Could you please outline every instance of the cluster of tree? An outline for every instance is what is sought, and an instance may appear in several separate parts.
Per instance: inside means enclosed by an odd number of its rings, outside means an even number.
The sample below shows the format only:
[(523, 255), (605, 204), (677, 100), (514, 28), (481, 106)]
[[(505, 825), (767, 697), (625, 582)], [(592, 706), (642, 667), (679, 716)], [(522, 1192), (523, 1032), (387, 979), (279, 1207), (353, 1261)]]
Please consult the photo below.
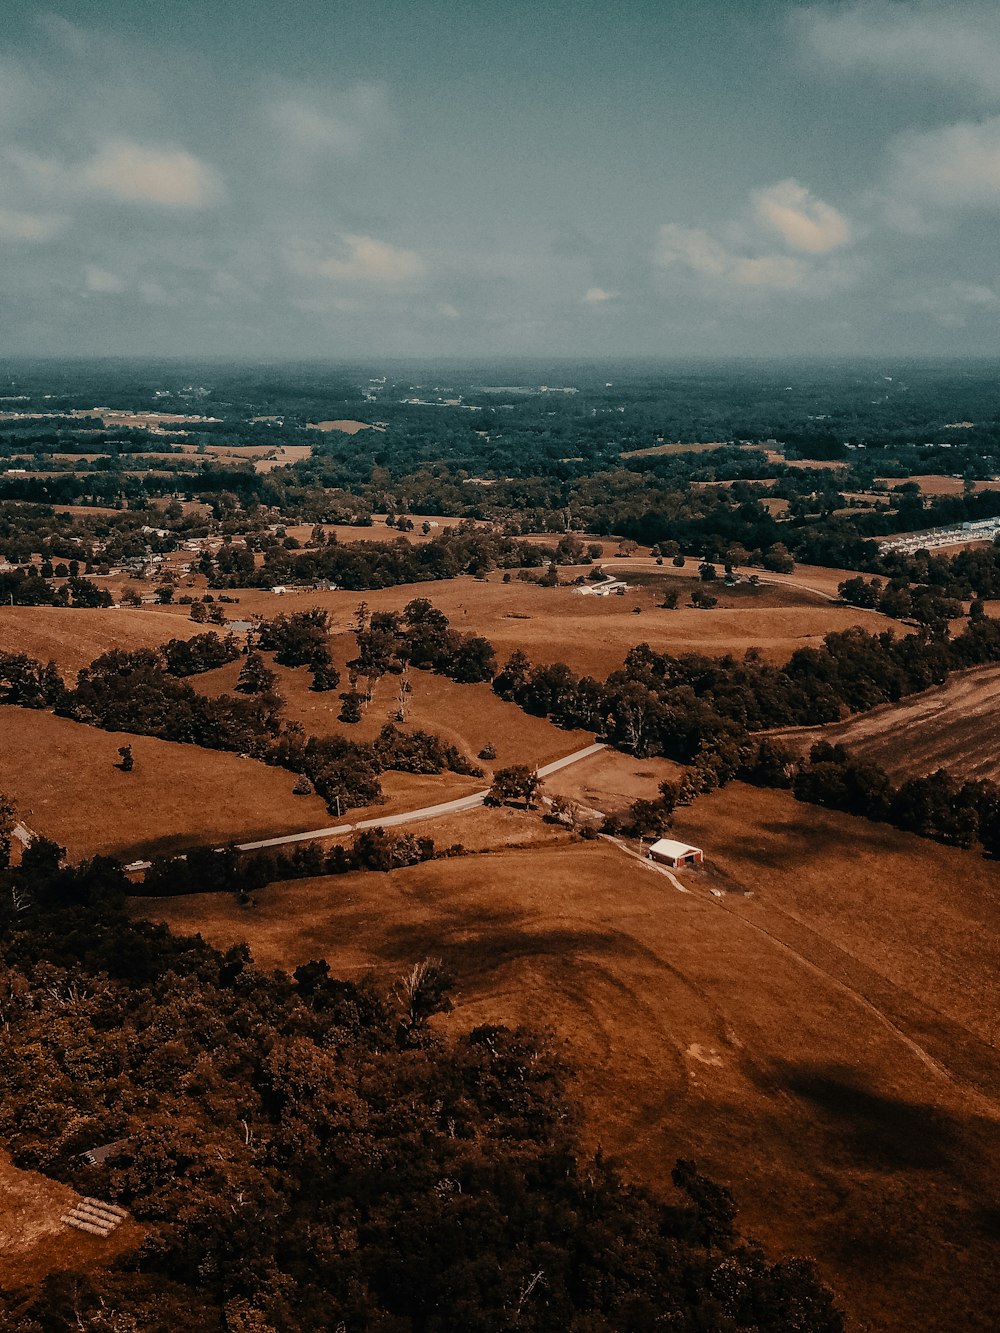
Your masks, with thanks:
[(950, 671), (1000, 659), (1000, 621), (978, 615), (954, 638), (910, 635), (899, 639), (889, 631), (874, 635), (857, 628), (827, 635), (822, 647), (798, 649), (784, 666), (769, 665), (751, 648), (743, 658), (710, 658), (692, 653), (676, 657), (640, 643), (629, 652), (622, 667), (602, 683), (589, 676), (580, 677), (563, 663), (533, 666), (523, 652), (516, 649), (493, 681), (494, 692), (534, 714), (549, 717), (560, 726), (595, 731), (617, 746), (637, 754), (661, 754), (687, 764), (711, 751), (731, 756), (734, 765), (740, 742), (750, 732), (795, 725), (817, 725), (899, 699), (944, 681)]
[(852, 757), (842, 745), (820, 741), (812, 747), (807, 762), (798, 766), (790, 783), (796, 798), (886, 823), (917, 835), (968, 848), (978, 840), (992, 855), (1000, 855), (1000, 787), (983, 779), (960, 782), (942, 768), (927, 776), (908, 779), (896, 787), (880, 765)]
[(270, 620), (263, 621), (257, 631), (257, 642), (261, 648), (274, 652), (277, 663), (290, 667), (307, 666), (312, 676), (312, 689), (319, 691), (335, 690), (340, 682), (340, 674), (332, 663), (329, 642), (329, 614), (321, 608), (312, 608), (304, 611), (287, 614), (282, 613)]
[[(219, 849), (195, 848), (182, 856), (154, 858), (137, 890), (144, 896), (176, 896), (190, 893), (231, 892), (245, 900), (248, 895), (275, 882), (361, 871), (385, 872), (421, 863), (438, 855), (433, 839), (421, 838), (409, 833), (395, 833), (377, 827), (356, 832), (349, 846), (336, 844), (327, 849), (315, 842), (293, 844), (286, 852), (276, 849), (242, 853), (232, 848)], [(2, 810), (0, 806), (0, 837), (2, 833)], [(444, 854), (455, 854), (455, 847)]]
[[(0, 603), (27, 606), (45, 606), (88, 608), (109, 607), (114, 603), (110, 592), (86, 577), (72, 575), (62, 584), (51, 583), (35, 565), (0, 573)], [(61, 567), (64, 577), (68, 572), (68, 567)]]
[(493, 569), (546, 565), (552, 555), (547, 548), (536, 544), (520, 542), (467, 522), (445, 530), (419, 546), (399, 537), (390, 542), (328, 543), (322, 547), (299, 552), (286, 548), (283, 543), (267, 544), (264, 562), (258, 569), (248, 551), (241, 560), (236, 550), (203, 557), (200, 567), (215, 587), (311, 585), (323, 579), (349, 590), (377, 589), (408, 583), (450, 579), (464, 574), (481, 575)]
[[(898, 619), (911, 619), (939, 633), (947, 629), (949, 621), (963, 615), (963, 604), (954, 598), (944, 597), (924, 587), (911, 588), (906, 579), (896, 578), (884, 583), (875, 577), (869, 581), (859, 576), (841, 582), (838, 589), (841, 598), (850, 605), (877, 610), (883, 614)], [(976, 601), (977, 614), (982, 612), (982, 604)]]
[(0, 702), (30, 708), (40, 709), (57, 707), (65, 694), (65, 685), (55, 662), (50, 660), (45, 666), (24, 653), (10, 653), (0, 651)]
[(369, 695), (373, 683), (386, 674), (403, 672), (407, 666), (433, 671), (461, 683), (477, 683), (491, 680), (496, 670), (496, 658), (492, 645), (482, 635), (462, 633), (451, 628), (448, 617), (425, 598), (416, 598), (407, 603), (402, 612), (379, 612), (369, 615), (367, 605), (362, 602), (356, 614), (355, 635), (358, 649), (356, 657), (347, 664), (355, 678), (364, 677), (369, 683)]
[(241, 654), (235, 638), (231, 633), (222, 638), (215, 632), (207, 632), (188, 639), (171, 639), (163, 645), (161, 650), (167, 672), (176, 677), (185, 677), (210, 671), (237, 659)]
[[(843, 1321), (806, 1261), (769, 1259), (737, 1237), (731, 1195), (683, 1159), (660, 1182), (663, 1201), (621, 1182), (602, 1159), (588, 1158), (578, 1139), (579, 1110), (567, 1097), (565, 1068), (544, 1042), (527, 1030), (484, 1026), (445, 1038), (430, 1020), (451, 1007), (449, 969), (431, 958), (406, 969), (387, 995), (370, 981), (339, 981), (323, 959), (301, 965), (292, 975), (259, 971), (244, 945), (223, 952), (127, 916), (127, 884), (118, 865), (101, 859), (60, 869), (58, 848), (39, 842), (0, 884), (0, 974), (3, 984), (4, 1045), (0, 1066), (0, 1135), (17, 1162), (128, 1209), (144, 1228), (144, 1243), (107, 1270), (62, 1271), (0, 1296), (0, 1322), (12, 1333), (70, 1327), (205, 1333), (268, 1329), (291, 1333), (338, 1327), (417, 1333), (515, 1328), (541, 1333), (710, 1327), (741, 1333), (841, 1333)], [(80, 1154), (109, 1142), (119, 1146), (105, 1161), (86, 1166)]]

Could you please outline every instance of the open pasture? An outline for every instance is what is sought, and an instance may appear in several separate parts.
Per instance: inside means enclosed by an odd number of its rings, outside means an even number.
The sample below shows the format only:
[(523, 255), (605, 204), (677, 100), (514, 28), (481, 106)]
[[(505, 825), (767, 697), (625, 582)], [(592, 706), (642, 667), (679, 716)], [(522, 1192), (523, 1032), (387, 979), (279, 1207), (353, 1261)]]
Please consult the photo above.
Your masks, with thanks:
[[(319, 797), (291, 795), (296, 776), (287, 771), (235, 755), (147, 737), (100, 730), (40, 711), (0, 705), (0, 789), (15, 801), (20, 819), (35, 832), (50, 838), (66, 848), (71, 859), (106, 853), (128, 861), (199, 845), (217, 845), (326, 826), (333, 822)], [(119, 746), (131, 744), (136, 765), (130, 774), (117, 768)]]
[[(401, 610), (412, 598), (425, 597), (448, 616), (455, 630), (482, 634), (494, 644), (500, 664), (519, 647), (536, 663), (564, 661), (577, 672), (603, 677), (620, 667), (630, 647), (643, 642), (670, 653), (740, 654), (756, 646), (769, 661), (784, 662), (798, 647), (818, 645), (826, 634), (860, 625), (875, 633), (891, 622), (874, 612), (833, 604), (841, 571), (824, 571), (815, 586), (808, 572), (791, 576), (761, 575), (767, 581), (755, 591), (746, 586), (728, 589), (719, 581), (710, 588), (720, 605), (707, 611), (686, 605), (697, 582), (697, 564), (691, 561), (683, 571), (635, 557), (601, 562), (609, 572), (632, 583), (623, 596), (583, 596), (571, 587), (546, 588), (514, 579), (505, 584), (497, 572), (487, 579), (461, 578), (361, 592), (291, 591), (280, 597), (261, 590), (239, 589), (240, 614), (272, 615), (317, 606), (328, 608), (336, 629), (345, 630), (352, 623), (356, 606), (364, 600), (372, 611)], [(679, 608), (670, 612), (658, 607), (667, 589), (680, 592)], [(576, 571), (566, 570), (561, 577), (570, 578)]]
[(985, 666), (953, 674), (947, 682), (897, 703), (883, 706), (841, 722), (813, 728), (793, 728), (771, 733), (804, 753), (818, 740), (843, 743), (854, 756), (879, 763), (897, 781), (934, 772), (942, 766), (960, 778), (1000, 781), (1000, 666)]
[(788, 795), (733, 786), (682, 812), (676, 834), (706, 848), (710, 866), (681, 875), (688, 892), (608, 843), (568, 842), (424, 864), (407, 870), (280, 883), (260, 892), (255, 913), (240, 911), (229, 898), (206, 895), (137, 902), (134, 910), (224, 946), (246, 939), (262, 967), (287, 967), (326, 957), (335, 975), (356, 978), (370, 972), (383, 992), (414, 960), (440, 956), (456, 976), (454, 1026), (499, 1022), (549, 1028), (575, 1068), (591, 1146), (601, 1145), (631, 1178), (663, 1191), (676, 1156), (687, 1155), (735, 1190), (744, 1231), (777, 1248), (814, 1254), (859, 1329), (992, 1330), (996, 1314), (996, 1252), (992, 1247), (998, 1159), (997, 985), (995, 971), (997, 870), (980, 858), (795, 802)]
[(54, 659), (63, 672), (74, 673), (98, 656), (115, 648), (130, 650), (157, 646), (171, 638), (185, 639), (205, 628), (191, 622), (185, 608), (163, 608), (159, 610), (119, 607), (97, 609), (83, 608), (0, 606), (0, 651), (25, 653), (42, 662)]
[[(383, 803), (345, 812), (340, 821), (317, 795), (293, 796), (295, 773), (226, 752), (90, 727), (44, 712), (0, 705), (0, 790), (15, 801), (19, 817), (32, 831), (57, 841), (73, 860), (102, 853), (127, 861), (178, 852), (190, 847), (250, 841), (375, 818), (451, 800), (483, 789), (483, 780), (448, 773), (433, 775), (387, 772), (382, 775)], [(136, 767), (128, 774), (117, 768), (119, 746), (131, 744)]]
[[(541, 765), (594, 742), (589, 732), (562, 730), (546, 719), (532, 716), (495, 695), (488, 684), (458, 684), (426, 670), (410, 671), (411, 687), (404, 728), (426, 730), (453, 744), (475, 763), (480, 750), (492, 743), (498, 758), (482, 765), (486, 771), (514, 763)], [(301, 724), (308, 735), (326, 736), (339, 734), (358, 741), (371, 741), (397, 711), (399, 676), (387, 675), (378, 682), (359, 723), (348, 725), (337, 720), (341, 705), (340, 693), (348, 688), (346, 661), (357, 653), (354, 637), (343, 632), (333, 639), (333, 658), (343, 677), (338, 691), (314, 692), (307, 671), (276, 666), (269, 653), (266, 658), (279, 677), (275, 687), (286, 700), (285, 717)], [(242, 663), (238, 661), (190, 680), (195, 687), (212, 694), (232, 690)]]
[(326, 420), (314, 423), (308, 423), (308, 428), (318, 430), (327, 433), (335, 431), (350, 435), (354, 435), (363, 430), (373, 429), (377, 431), (384, 431), (384, 427), (349, 419), (340, 419), (336, 420)]

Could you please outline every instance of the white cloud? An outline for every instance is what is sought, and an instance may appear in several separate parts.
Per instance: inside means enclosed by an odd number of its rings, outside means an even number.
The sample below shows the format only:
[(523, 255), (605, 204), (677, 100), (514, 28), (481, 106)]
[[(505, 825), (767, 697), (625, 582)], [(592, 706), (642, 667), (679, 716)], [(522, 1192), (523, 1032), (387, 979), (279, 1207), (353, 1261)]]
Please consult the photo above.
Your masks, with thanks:
[(734, 252), (704, 230), (668, 224), (661, 227), (655, 253), (656, 262), (665, 267), (677, 265), (690, 271), (740, 287), (779, 290), (791, 290), (805, 286), (810, 270), (803, 260), (790, 256), (777, 255), (747, 256)]
[(29, 242), (43, 242), (50, 239), (63, 229), (64, 219), (49, 215), (5, 209), (0, 209), (0, 239)]
[(152, 305), (168, 305), (175, 304), (175, 300), (160, 282), (153, 280), (145, 280), (139, 284), (140, 294), (146, 303)]
[(460, 313), (455, 306), (447, 302), (442, 302), (437, 307), (438, 314), (447, 319), (460, 319)]
[(117, 275), (95, 265), (87, 264), (84, 270), (84, 279), (85, 287), (88, 292), (103, 294), (121, 294), (125, 289), (125, 284)]
[(80, 170), (79, 179), (84, 188), (127, 202), (185, 209), (200, 208), (218, 201), (222, 194), (221, 181), (211, 168), (183, 149), (147, 147), (127, 140), (108, 141)]
[(1000, 97), (1000, 16), (995, 5), (903, 3), (868, 1), (845, 6), (816, 5), (793, 14), (791, 21), (806, 50), (826, 66), (876, 72), (903, 80), (929, 78), (973, 93), (989, 101)]
[(588, 289), (585, 293), (582, 299), (586, 304), (601, 304), (616, 300), (617, 293), (609, 291), (599, 286), (595, 286)]
[(265, 105), (265, 117), (294, 153), (310, 156), (324, 151), (346, 156), (357, 154), (372, 133), (385, 127), (390, 120), (384, 88), (379, 84), (358, 82), (339, 94), (298, 86), (285, 89)]
[(346, 233), (340, 237), (345, 257), (322, 259), (314, 269), (319, 275), (335, 281), (359, 282), (390, 286), (410, 282), (423, 276), (427, 267), (422, 257), (412, 250), (402, 249), (369, 236)]
[(850, 238), (850, 227), (846, 218), (835, 208), (815, 196), (795, 179), (787, 179), (770, 187), (754, 192), (752, 199), (757, 218), (766, 225), (776, 230), (791, 248), (811, 254), (820, 254), (843, 246)]
[(274, 126), (298, 145), (310, 151), (325, 149), (346, 152), (355, 152), (361, 140), (357, 127), (295, 99), (286, 99), (272, 104), (269, 110), (269, 118)]
[(703, 229), (688, 228), (675, 224), (665, 224), (660, 229), (655, 255), (657, 262), (665, 266), (678, 263), (694, 271), (711, 276), (723, 276), (731, 266), (733, 257), (724, 246)]
[(888, 180), (890, 211), (898, 220), (911, 214), (918, 219), (921, 207), (944, 210), (1000, 207), (1000, 115), (978, 122), (961, 122), (923, 133), (910, 133), (899, 137), (891, 147)]

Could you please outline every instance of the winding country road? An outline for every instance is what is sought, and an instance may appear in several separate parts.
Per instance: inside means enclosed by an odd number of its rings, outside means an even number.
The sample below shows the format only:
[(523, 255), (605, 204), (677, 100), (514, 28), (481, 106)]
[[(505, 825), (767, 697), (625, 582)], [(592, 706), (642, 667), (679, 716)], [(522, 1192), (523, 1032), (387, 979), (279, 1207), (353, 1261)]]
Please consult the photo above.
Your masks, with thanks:
[[(316, 841), (376, 827), (391, 827), (469, 811), (483, 805), (488, 794), (488, 788), (466, 796), (429, 806), (374, 818), (274, 837), (235, 845), (236, 850), (246, 852), (304, 842)], [(542, 779), (602, 751), (606, 746), (602, 743), (595, 743), (535, 769), (537, 776)], [(135, 861), (124, 868), (131, 872), (145, 871), (150, 865), (149, 861)]]
[[(250, 851), (332, 837), (376, 827), (390, 827), (468, 811), (483, 805), (488, 789), (459, 798), (417, 809), (365, 820), (236, 845), (238, 851)], [(606, 749), (605, 744), (595, 743), (538, 768), (537, 775), (541, 779)]]

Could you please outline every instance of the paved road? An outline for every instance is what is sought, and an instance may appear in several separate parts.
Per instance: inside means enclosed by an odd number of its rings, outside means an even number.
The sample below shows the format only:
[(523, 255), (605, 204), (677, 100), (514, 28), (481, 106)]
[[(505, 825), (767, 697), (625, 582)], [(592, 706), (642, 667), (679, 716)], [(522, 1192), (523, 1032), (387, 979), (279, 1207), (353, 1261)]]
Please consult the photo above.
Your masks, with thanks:
[[(482, 805), (488, 793), (488, 789), (459, 798), (413, 810), (301, 832), (235, 845), (238, 851), (252, 851), (304, 842), (316, 841), (376, 827), (391, 827), (469, 811)], [(540, 767), (535, 771), (542, 779), (600, 752), (607, 747), (601, 743), (595, 743)], [(149, 862), (131, 863), (126, 869), (136, 871), (148, 868)]]

